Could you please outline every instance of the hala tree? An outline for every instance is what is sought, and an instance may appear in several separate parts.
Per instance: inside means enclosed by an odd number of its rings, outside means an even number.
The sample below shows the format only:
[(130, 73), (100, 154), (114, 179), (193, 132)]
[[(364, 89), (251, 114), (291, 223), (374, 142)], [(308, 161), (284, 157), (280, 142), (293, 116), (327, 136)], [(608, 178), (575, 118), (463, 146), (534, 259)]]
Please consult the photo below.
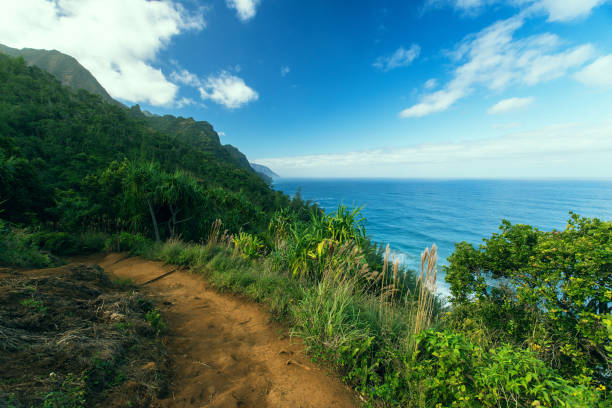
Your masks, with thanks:
[(175, 237), (179, 232), (179, 226), (187, 221), (192, 221), (191, 227), (198, 226), (197, 220), (206, 206), (206, 196), (195, 178), (184, 171), (166, 172), (155, 162), (133, 162), (125, 160), (121, 163), (112, 163), (100, 176), (97, 181), (100, 197), (108, 203), (107, 207), (119, 220), (125, 220), (132, 229), (137, 231), (152, 230), (156, 240), (160, 241), (165, 229), (169, 238)]

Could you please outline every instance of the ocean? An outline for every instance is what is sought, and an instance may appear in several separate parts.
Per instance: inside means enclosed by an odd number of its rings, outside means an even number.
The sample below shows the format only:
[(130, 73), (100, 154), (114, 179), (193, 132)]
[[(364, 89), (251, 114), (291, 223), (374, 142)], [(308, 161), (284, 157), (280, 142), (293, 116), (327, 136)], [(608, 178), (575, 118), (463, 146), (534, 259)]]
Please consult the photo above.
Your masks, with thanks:
[[(367, 234), (377, 243), (389, 244), (392, 250), (407, 267), (418, 269), (421, 251), (435, 243), (438, 247), (438, 264), (445, 265), (457, 242), (465, 241), (477, 245), (498, 230), (503, 218), (513, 223), (530, 224), (542, 230), (564, 229), (572, 211), (583, 216), (612, 220), (612, 181), (504, 180), (428, 180), (368, 179), (279, 179), (274, 184), (274, 188), (293, 196), (299, 188), (303, 198), (318, 203), (326, 212), (333, 211), (342, 203), (348, 207), (363, 206), (362, 213), (365, 217)], [(438, 286), (443, 294), (449, 289), (443, 278), (443, 270), (439, 268)]]

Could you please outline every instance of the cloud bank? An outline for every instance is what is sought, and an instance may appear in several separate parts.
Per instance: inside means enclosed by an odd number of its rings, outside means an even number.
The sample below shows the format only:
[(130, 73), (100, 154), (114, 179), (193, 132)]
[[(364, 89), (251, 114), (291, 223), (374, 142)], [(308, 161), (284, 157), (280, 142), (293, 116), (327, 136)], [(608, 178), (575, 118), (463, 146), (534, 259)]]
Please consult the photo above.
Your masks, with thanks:
[(396, 177), (470, 177), (532, 177), (535, 173), (540, 177), (602, 177), (607, 175), (600, 173), (601, 166), (609, 161), (612, 150), (612, 122), (593, 126), (586, 126), (582, 124), (571, 124), (547, 127), (539, 130), (509, 134), (503, 137), (456, 142), (443, 142), (417, 145), (408, 147), (396, 147), (332, 154), (308, 155), (278, 158), (257, 158), (256, 162), (267, 166), (285, 177), (387, 177), (392, 174)]
[(202, 30), (205, 25), (202, 10), (190, 13), (177, 1), (113, 0), (98, 1), (94, 0), (21, 0), (2, 4), (0, 15), (0, 37), (6, 45), (17, 48), (32, 48), (55, 49), (74, 57), (94, 75), (111, 96), (131, 102), (144, 102), (158, 106), (174, 104), (178, 87), (167, 79), (162, 71), (152, 65), (160, 51), (166, 47), (173, 37), (189, 30)]

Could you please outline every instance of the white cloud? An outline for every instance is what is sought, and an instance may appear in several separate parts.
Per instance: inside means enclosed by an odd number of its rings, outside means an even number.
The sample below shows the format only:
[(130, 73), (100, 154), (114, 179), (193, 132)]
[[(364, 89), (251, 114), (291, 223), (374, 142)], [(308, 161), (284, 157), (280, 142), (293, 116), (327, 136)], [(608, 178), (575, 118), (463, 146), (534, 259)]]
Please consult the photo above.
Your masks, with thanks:
[(175, 102), (175, 106), (180, 109), (186, 106), (196, 105), (198, 103), (197, 102), (190, 98), (184, 97)]
[(547, 33), (535, 35), (521, 39), (513, 39), (514, 33), (524, 25), (524, 17), (517, 16), (499, 21), (477, 33), (466, 37), (451, 56), (458, 65), (453, 74), (453, 78), (442, 90), (423, 95), (420, 102), (400, 112), (401, 117), (418, 117), (445, 110), (457, 101), (471, 93), (478, 85), (493, 91), (499, 92), (510, 86), (523, 85), (531, 86), (564, 76), (568, 70), (580, 67), (594, 56), (594, 49), (592, 45), (586, 44), (566, 49), (560, 50), (562, 43), (556, 35)]
[(290, 73), (290, 67), (285, 65), (286, 66), (282, 66), (280, 70), (281, 76), (284, 77)]
[(226, 3), (229, 8), (235, 9), (240, 20), (244, 22), (249, 20), (256, 15), (256, 9), (260, 1), (261, 0), (226, 0)]
[(597, 87), (612, 87), (612, 53), (606, 56), (602, 56), (576, 74), (574, 78), (587, 85)]
[(390, 56), (382, 56), (378, 58), (373, 64), (373, 66), (386, 72), (395, 68), (406, 66), (410, 65), (420, 54), (420, 47), (416, 44), (412, 44), (410, 48), (407, 50), (402, 47), (398, 49)]
[(358, 176), (377, 177), (544, 177), (598, 177), (610, 167), (609, 158), (612, 153), (612, 122), (598, 125), (585, 126), (578, 124), (557, 125), (531, 131), (510, 134), (497, 138), (482, 139), (459, 142), (443, 142), (404, 147), (396, 147), (331, 154), (309, 155), (279, 158), (255, 159), (254, 161), (272, 168), (288, 177), (354, 177)]
[(438, 83), (436, 79), (435, 78), (431, 78), (424, 83), (424, 88), (429, 90), (434, 88), (436, 87)]
[(399, 116), (402, 118), (415, 117), (422, 117), (437, 112), (443, 111), (447, 109), (459, 99), (464, 97), (468, 93), (468, 89), (463, 89), (459, 87), (453, 87), (455, 88), (450, 88), (426, 95), (421, 100), (421, 102), (400, 112)]
[(488, 111), (489, 114), (499, 114), (521, 109), (526, 107), (532, 104), (535, 98), (531, 97), (522, 98), (516, 97), (505, 99), (500, 101), (491, 107)]
[(227, 71), (223, 71), (217, 76), (212, 75), (205, 79), (201, 79), (196, 75), (188, 71), (177, 66), (178, 70), (172, 72), (171, 79), (176, 82), (198, 88), (202, 99), (210, 99), (231, 109), (238, 108), (253, 100), (258, 100), (258, 93), (245, 84), (244, 80), (234, 75)]
[(607, 2), (609, 0), (540, 0), (535, 3), (534, 7), (545, 10), (549, 17), (548, 20), (553, 21), (565, 22), (579, 18), (587, 17), (593, 9)]
[(3, 2), (0, 13), (0, 37), (3, 43), (14, 48), (31, 48), (56, 49), (74, 57), (94, 75), (111, 96), (132, 102), (146, 102), (157, 106), (172, 104), (176, 98), (178, 87), (167, 79), (161, 70), (152, 65), (159, 51), (165, 48), (173, 37), (187, 30), (200, 30), (205, 27), (202, 11), (191, 14), (179, 3), (171, 0), (159, 1), (133, 0), (108, 0), (104, 1), (90, 0), (21, 0), (17, 2)]
[(179, 71), (173, 71), (169, 77), (174, 81), (182, 84), (191, 86), (196, 87), (201, 87), (201, 82), (198, 76), (184, 69), (180, 69)]
[(425, 4), (425, 9), (438, 8), (446, 6), (450, 6), (468, 16), (475, 16), (481, 13), (486, 6), (503, 5), (519, 8), (528, 12), (547, 15), (549, 21), (565, 22), (580, 18), (584, 18), (591, 14), (592, 10), (611, 0), (428, 0)]
[(210, 76), (204, 81), (199, 89), (202, 98), (212, 100), (215, 102), (223, 105), (230, 109), (238, 108), (251, 101), (258, 100), (258, 93), (245, 84), (244, 80), (225, 71), (223, 71), (219, 76)]

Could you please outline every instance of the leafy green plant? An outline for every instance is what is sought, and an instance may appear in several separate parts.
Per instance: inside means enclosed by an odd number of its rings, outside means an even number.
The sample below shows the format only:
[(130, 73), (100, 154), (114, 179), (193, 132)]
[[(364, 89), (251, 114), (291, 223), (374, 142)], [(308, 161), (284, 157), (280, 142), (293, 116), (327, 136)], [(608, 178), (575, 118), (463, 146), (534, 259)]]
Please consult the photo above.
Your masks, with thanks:
[(282, 208), (273, 213), (268, 224), (268, 231), (274, 238), (277, 242), (283, 240), (287, 238), (290, 231), (291, 224), (294, 222), (294, 214), (290, 208)]
[(0, 265), (22, 267), (43, 267), (56, 266), (61, 264), (60, 260), (46, 252), (41, 250), (31, 239), (32, 234), (26, 229), (14, 227), (4, 220), (0, 219)]
[[(86, 406), (86, 383), (87, 377), (85, 376), (78, 377), (73, 374), (68, 374), (61, 383), (59, 383), (55, 390), (50, 392), (44, 397), (43, 408), (82, 408)], [(58, 376), (51, 372), (51, 378), (54, 379)]]
[(31, 236), (31, 240), (39, 247), (54, 254), (62, 256), (70, 255), (85, 254), (101, 251), (104, 247), (107, 236), (102, 233), (91, 232), (79, 233), (57, 232), (37, 232)]
[(117, 322), (115, 325), (115, 326), (119, 331), (121, 334), (125, 335), (129, 331), (132, 326), (133, 325), (129, 322)]
[(25, 299), (20, 302), (20, 304), (24, 307), (34, 310), (38, 313), (42, 314), (42, 315), (46, 314), (48, 308), (44, 306), (42, 301), (30, 298), (31, 299)]
[(236, 236), (234, 237), (233, 241), (235, 248), (239, 250), (246, 258), (255, 258), (260, 257), (264, 248), (263, 242), (256, 236), (245, 232), (241, 232)]
[(531, 406), (554, 407), (595, 407), (600, 395), (583, 385), (573, 385), (539, 359), (531, 352), (506, 345), (488, 351), (473, 343), (464, 335), (447, 331), (427, 331), (418, 336), (417, 349), (406, 369), (413, 382), (418, 385), (418, 392), (422, 402), (427, 401), (431, 406), (450, 407), (472, 407), (481, 406), (490, 407)]
[(156, 309), (152, 309), (145, 314), (145, 318), (146, 320), (157, 335), (159, 335), (164, 330), (166, 326), (161, 315), (160, 311)]
[(107, 239), (105, 243), (105, 250), (110, 251), (118, 251), (116, 252), (127, 251), (136, 254), (144, 252), (146, 248), (150, 248), (153, 242), (142, 234), (134, 234), (126, 232), (122, 232)]

